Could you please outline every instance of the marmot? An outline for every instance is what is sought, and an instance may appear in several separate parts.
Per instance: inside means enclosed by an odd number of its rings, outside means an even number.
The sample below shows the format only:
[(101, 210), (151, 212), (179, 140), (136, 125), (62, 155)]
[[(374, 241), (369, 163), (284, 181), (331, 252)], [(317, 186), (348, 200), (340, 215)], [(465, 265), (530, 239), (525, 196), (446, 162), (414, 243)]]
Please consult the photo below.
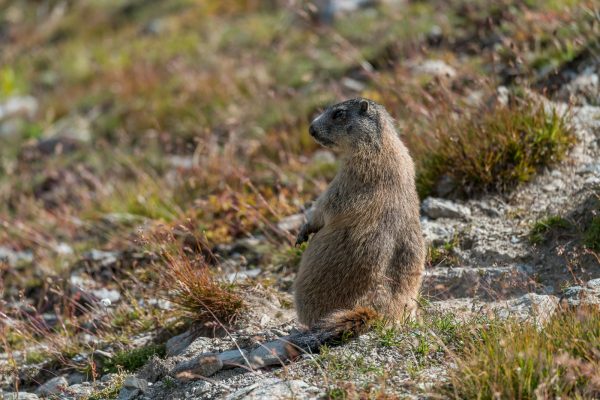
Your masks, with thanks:
[(304, 253), (295, 283), (295, 302), (300, 322), (310, 328), (244, 351), (238, 349), (242, 363), (228, 351), (226, 356), (211, 354), (200, 356), (175, 368), (178, 377), (206, 375), (204, 364), (209, 363), (218, 365), (211, 372), (242, 365), (251, 368), (259, 368), (292, 360), (304, 352), (317, 353), (323, 345), (336, 345), (350, 337), (356, 337), (367, 331), (379, 315), (394, 323), (412, 315), (416, 308), (416, 298), (421, 284), (425, 257), (425, 248), (419, 218), (419, 202), (415, 186), (414, 162), (394, 129), (392, 120), (384, 107), (372, 101), (358, 98), (331, 106), (311, 123), (309, 131), (319, 144), (341, 152), (343, 165), (326, 191), (317, 200), (307, 223), (300, 230), (297, 243), (307, 241), (310, 234), (315, 233)]
[(391, 117), (382, 105), (368, 99), (356, 98), (331, 106), (311, 122), (309, 133), (319, 144), (340, 153), (342, 164), (336, 176), (322, 195), (316, 200), (312, 212), (298, 234), (297, 245), (307, 241), (310, 234), (314, 234), (302, 256), (299, 271), (294, 284), (296, 307), (300, 322), (310, 327), (337, 311), (368, 307), (386, 319), (397, 321), (413, 315), (417, 307), (416, 299), (421, 285), (425, 259), (425, 246), (419, 218), (419, 201), (415, 184), (414, 163), (396, 131)]

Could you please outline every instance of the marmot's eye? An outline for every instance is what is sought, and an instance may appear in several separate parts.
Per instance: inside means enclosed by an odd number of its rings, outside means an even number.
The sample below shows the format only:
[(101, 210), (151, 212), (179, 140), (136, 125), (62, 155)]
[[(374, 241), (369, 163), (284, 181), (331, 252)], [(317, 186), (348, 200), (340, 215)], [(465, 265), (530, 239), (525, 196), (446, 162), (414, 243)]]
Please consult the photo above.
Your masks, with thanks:
[(346, 111), (342, 109), (339, 109), (334, 112), (332, 117), (334, 120), (341, 119), (345, 117)]

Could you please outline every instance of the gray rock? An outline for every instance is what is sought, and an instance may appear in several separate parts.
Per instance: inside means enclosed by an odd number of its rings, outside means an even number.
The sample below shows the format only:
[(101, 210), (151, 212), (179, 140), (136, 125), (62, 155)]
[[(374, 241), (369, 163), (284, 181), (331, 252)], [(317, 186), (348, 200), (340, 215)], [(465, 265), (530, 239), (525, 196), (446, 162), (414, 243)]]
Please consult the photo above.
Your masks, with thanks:
[(129, 389), (138, 389), (143, 392), (147, 391), (148, 387), (149, 387), (148, 382), (144, 379), (139, 378), (135, 376), (131, 375), (126, 378), (123, 383), (123, 387)]
[(212, 385), (210, 382), (204, 381), (195, 381), (191, 386), (189, 390), (186, 390), (184, 398), (189, 399), (200, 399), (205, 398), (204, 396), (210, 389)]
[(238, 282), (242, 282), (250, 278), (254, 278), (261, 274), (262, 270), (263, 269), (257, 268), (253, 268), (255, 269), (244, 270), (228, 274), (226, 277), (226, 280), (231, 283)]
[(77, 399), (84, 399), (89, 397), (94, 391), (92, 385), (87, 382), (83, 383), (75, 384), (68, 387), (65, 392), (70, 395)]
[(139, 396), (142, 392), (138, 389), (131, 389), (123, 387), (119, 392), (117, 399), (120, 400), (130, 400), (134, 399)]
[(223, 363), (217, 354), (201, 354), (191, 359), (184, 361), (176, 365), (173, 369), (170, 374), (179, 379), (197, 379), (201, 377), (207, 377), (211, 376), (223, 368)]
[(429, 45), (434, 46), (438, 46), (441, 42), (443, 39), (443, 31), (441, 27), (437, 25), (433, 25), (427, 34), (427, 41)]
[(101, 288), (100, 289), (96, 289), (91, 291), (92, 294), (97, 298), (101, 300), (106, 299), (110, 301), (111, 303), (115, 303), (119, 301), (121, 297), (121, 295), (119, 291), (113, 289)]
[(442, 218), (465, 219), (469, 219), (471, 212), (468, 207), (455, 203), (449, 200), (429, 197), (423, 201), (422, 206), (423, 213), (433, 219)]
[(173, 356), (181, 354), (185, 351), (196, 338), (196, 336), (190, 329), (184, 332), (169, 339), (166, 343), (166, 352), (167, 356)]
[[(445, 267), (439, 266), (435, 268), (426, 269), (423, 285), (423, 291), (428, 295), (440, 299), (446, 299), (454, 297), (478, 297), (490, 299), (499, 296), (505, 296), (516, 293), (522, 292), (522, 284), (527, 278), (528, 274), (523, 266), (516, 266), (512, 265), (505, 267), (488, 267), (484, 268), (462, 267)], [(491, 296), (490, 287), (494, 288), (494, 292)]]
[(587, 282), (586, 286), (589, 288), (593, 290), (600, 291), (600, 278), (596, 278), (598, 279), (594, 279)]
[(452, 193), (456, 188), (456, 184), (455, 180), (451, 177), (447, 175), (443, 175), (438, 181), (435, 185), (435, 194), (441, 197), (445, 197)]
[(496, 204), (492, 204), (489, 202), (485, 201), (481, 201), (477, 203), (478, 208), (485, 214), (490, 217), (495, 218), (500, 217), (502, 214), (503, 210), (502, 206), (497, 203)]
[(111, 352), (102, 350), (100, 349), (95, 349), (93, 353), (95, 359), (102, 361), (109, 359), (112, 359), (114, 355)]
[(8, 118), (21, 117), (32, 118), (38, 109), (38, 103), (36, 99), (30, 96), (16, 96), (14, 97), (10, 97), (0, 104), (0, 121)]
[(496, 91), (496, 100), (498, 104), (503, 106), (507, 106), (509, 102), (510, 91), (509, 90), (506, 86), (499, 86)]
[(98, 264), (103, 267), (112, 265), (112, 264), (116, 263), (119, 255), (119, 252), (105, 251), (94, 249), (83, 254), (83, 258), (87, 261), (93, 262)]
[(214, 341), (209, 338), (202, 336), (198, 337), (198, 333), (197, 336), (187, 348), (180, 354), (185, 357), (192, 357), (201, 354), (213, 353), (215, 350)]
[(535, 322), (539, 326), (544, 325), (554, 314), (558, 306), (558, 297), (550, 295), (542, 295), (534, 293), (529, 293), (518, 298), (509, 300), (504, 305), (501, 301), (495, 308), (498, 314), (502, 318), (516, 318), (524, 321), (526, 320)]
[(57, 324), (59, 320), (57, 315), (53, 313), (43, 313), (41, 316), (44, 323), (47, 327), (53, 327)]
[(156, 382), (160, 379), (168, 375), (169, 371), (174, 368), (175, 364), (175, 357), (171, 357), (166, 359), (162, 359), (155, 354), (140, 370), (137, 374), (137, 376), (150, 382)]
[(281, 400), (293, 398), (297, 400), (304, 399), (312, 399), (317, 398), (323, 394), (320, 389), (309, 385), (305, 382), (301, 380), (294, 380), (286, 381), (276, 378), (264, 380), (239, 390), (226, 397), (227, 400), (255, 400), (264, 399)]
[(102, 382), (106, 383), (111, 381), (118, 376), (114, 373), (109, 373), (104, 375), (103, 375), (100, 380)]
[(243, 349), (237, 350), (239, 349), (236, 349), (223, 352), (218, 355), (224, 367), (235, 367), (244, 365), (247, 365), (246, 360), (248, 360), (248, 352)]
[(357, 92), (362, 92), (365, 88), (365, 84), (362, 82), (348, 77), (344, 77), (341, 81), (342, 85), (349, 89), (354, 91)]
[(151, 333), (147, 333), (143, 334), (140, 334), (135, 336), (131, 338), (131, 345), (133, 348), (137, 348), (145, 346), (149, 344), (155, 337), (155, 335)]
[(574, 96), (577, 104), (596, 104), (600, 103), (600, 79), (597, 73), (595, 73), (590, 67), (582, 73), (569, 82), (568, 84), (562, 87), (558, 94), (560, 98), (567, 100)]
[(369, 0), (316, 0), (314, 4), (317, 10), (316, 15), (318, 19), (321, 23), (330, 24), (336, 19), (340, 17), (341, 15), (353, 12), (361, 8), (371, 6), (373, 2)]
[(68, 255), (73, 254), (74, 250), (73, 249), (69, 244), (62, 242), (61, 242), (54, 246), (54, 251), (59, 254), (64, 255)]
[(282, 219), (277, 223), (277, 227), (281, 230), (286, 231), (295, 231), (299, 230), (301, 226), (305, 223), (306, 219), (305, 215), (301, 213), (286, 217)]
[(454, 78), (456, 75), (456, 70), (445, 62), (441, 60), (427, 60), (413, 67), (413, 71), (418, 74), (429, 75), (434, 77), (445, 78)]
[(423, 234), (426, 240), (434, 245), (440, 245), (447, 242), (451, 240), (455, 233), (455, 229), (447, 224), (443, 224), (436, 221), (425, 218), (421, 218), (421, 223)]
[(46, 396), (56, 394), (63, 392), (65, 388), (69, 386), (67, 379), (63, 376), (59, 376), (53, 378), (46, 382), (42, 385), (36, 390), (36, 394), (43, 396)]
[(600, 278), (588, 281), (584, 286), (575, 286), (565, 289), (561, 300), (562, 304), (572, 307), (576, 307), (582, 305), (600, 307)]
[(584, 166), (577, 170), (577, 174), (580, 175), (585, 175), (589, 174), (593, 175), (600, 176), (600, 163), (589, 163), (584, 165)]
[(170, 301), (163, 299), (150, 298), (147, 302), (150, 305), (155, 306), (162, 310), (171, 310), (174, 308), (174, 304)]
[(175, 155), (168, 157), (167, 160), (171, 166), (178, 169), (186, 170), (190, 170), (194, 167), (195, 163), (195, 158), (192, 156), (184, 156)]
[(528, 293), (519, 297), (503, 301), (496, 301), (488, 302), (470, 297), (449, 299), (432, 303), (433, 309), (447, 313), (451, 313), (462, 319), (467, 319), (474, 315), (486, 315), (493, 316), (504, 319), (511, 318), (521, 321), (530, 321), (541, 327), (553, 316), (558, 307), (558, 300), (556, 296), (532, 293)]
[(595, 176), (589, 176), (584, 182), (584, 187), (589, 188), (594, 188), (598, 186), (600, 186), (600, 178)]
[(3, 396), (3, 400), (36, 400), (40, 398), (35, 394), (26, 392), (21, 392), (3, 393), (3, 394), (0, 392)]
[(68, 384), (72, 386), (73, 385), (80, 384), (84, 382), (86, 377), (82, 374), (78, 372), (70, 373), (67, 377)]
[(4, 262), (5, 263), (14, 268), (15, 267), (22, 263), (29, 263), (33, 261), (33, 256), (32, 252), (28, 251), (15, 251), (9, 248), (4, 246), (0, 246), (0, 263)]
[(276, 341), (262, 344), (258, 347), (250, 352), (248, 358), (253, 368), (259, 368), (272, 365), (282, 365), (285, 363), (281, 360), (286, 357), (285, 343), (278, 340)]
[(162, 19), (156, 18), (158, 19), (154, 19), (150, 20), (143, 28), (141, 32), (147, 35), (158, 35), (164, 32), (165, 28), (165, 24), (166, 25)]

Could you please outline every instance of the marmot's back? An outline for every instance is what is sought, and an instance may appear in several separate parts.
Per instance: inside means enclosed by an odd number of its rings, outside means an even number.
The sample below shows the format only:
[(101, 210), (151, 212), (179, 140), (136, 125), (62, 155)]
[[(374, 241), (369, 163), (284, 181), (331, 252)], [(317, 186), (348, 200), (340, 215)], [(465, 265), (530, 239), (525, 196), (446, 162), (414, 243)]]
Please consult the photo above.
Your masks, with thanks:
[(341, 169), (326, 191), (317, 199), (311, 217), (299, 235), (299, 241), (305, 240), (311, 232), (315, 233), (303, 255), (295, 286), (296, 307), (301, 322), (310, 325), (338, 310), (351, 309), (361, 306), (370, 307), (389, 319), (401, 319), (413, 313), (416, 307), (416, 298), (421, 284), (425, 254), (419, 219), (419, 205), (414, 182), (414, 166), (408, 152), (396, 134), (391, 119), (382, 106), (367, 100), (357, 99), (332, 106), (312, 122), (310, 132), (320, 144), (340, 151), (343, 161)]

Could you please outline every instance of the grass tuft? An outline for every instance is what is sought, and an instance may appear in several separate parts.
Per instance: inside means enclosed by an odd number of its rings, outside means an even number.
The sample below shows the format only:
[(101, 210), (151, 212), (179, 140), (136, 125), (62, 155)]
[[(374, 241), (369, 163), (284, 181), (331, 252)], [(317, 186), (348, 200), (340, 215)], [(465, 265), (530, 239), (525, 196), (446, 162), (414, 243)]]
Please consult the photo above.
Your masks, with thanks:
[(452, 182), (454, 195), (465, 196), (489, 192), (508, 192), (518, 184), (529, 181), (540, 169), (562, 159), (575, 140), (574, 135), (567, 118), (554, 112), (549, 113), (539, 106), (516, 104), (474, 114), (458, 120), (447, 118), (440, 122), (438, 129), (437, 143), (432, 154), (422, 159), (418, 169), (417, 186), (421, 197), (434, 193), (439, 182), (443, 180)]
[(457, 235), (450, 240), (438, 246), (433, 245), (433, 244), (428, 247), (427, 254), (427, 264), (431, 267), (442, 265), (456, 265), (460, 262), (457, 256), (456, 257), (455, 249), (460, 245), (460, 241)]
[(458, 399), (472, 398), (481, 399), (497, 399), (501, 398), (522, 399), (557, 398), (597, 398), (600, 394), (600, 318), (600, 311), (596, 309), (580, 309), (557, 313), (542, 330), (532, 324), (525, 324), (515, 321), (494, 321), (477, 329), (473, 334), (464, 337), (465, 345), (460, 351), (456, 364), (450, 375), (451, 387), (447, 394)]
[(129, 372), (132, 372), (142, 367), (152, 356), (157, 355), (160, 357), (164, 357), (166, 350), (165, 345), (149, 345), (147, 346), (130, 350), (118, 352), (115, 356), (106, 363), (103, 368), (106, 373), (116, 373), (122, 369)]
[(585, 236), (585, 245), (590, 249), (595, 251), (600, 252), (600, 216), (595, 216), (592, 220), (590, 226), (586, 229)]
[(180, 306), (190, 318), (200, 322), (216, 322), (221, 324), (230, 325), (234, 323), (246, 307), (239, 293), (237, 293), (232, 285), (228, 285), (215, 279), (209, 265), (202, 254), (189, 254), (180, 249), (174, 248), (177, 244), (164, 248), (163, 257), (167, 267), (164, 278), (164, 284), (169, 294), (169, 299)]
[(571, 223), (567, 220), (560, 216), (556, 215), (554, 216), (550, 216), (541, 220), (537, 221), (533, 226), (531, 230), (529, 235), (529, 239), (530, 243), (535, 244), (540, 244), (544, 242), (549, 232), (553, 230), (562, 229), (568, 229), (571, 227)]

